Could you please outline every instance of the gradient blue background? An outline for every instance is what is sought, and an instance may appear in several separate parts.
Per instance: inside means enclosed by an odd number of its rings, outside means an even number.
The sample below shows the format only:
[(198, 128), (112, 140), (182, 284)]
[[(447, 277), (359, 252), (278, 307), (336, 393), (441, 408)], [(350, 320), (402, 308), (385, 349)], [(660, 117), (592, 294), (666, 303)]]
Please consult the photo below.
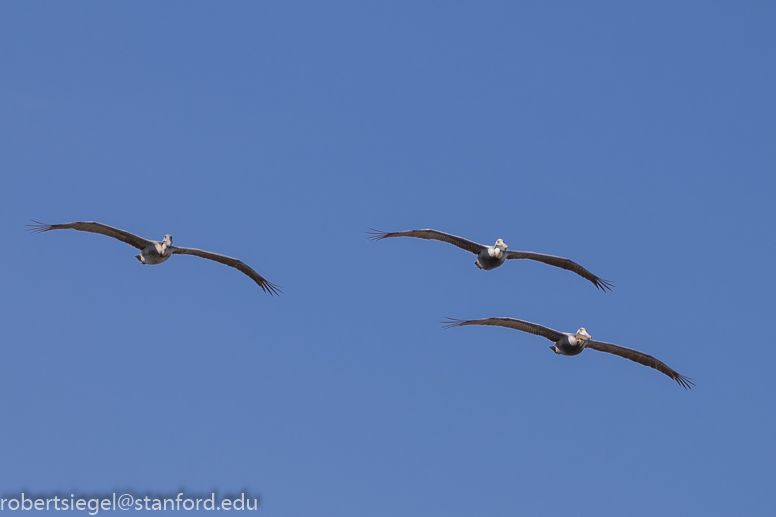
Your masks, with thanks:
[[(773, 318), (776, 301), (774, 210), (776, 151), (776, 7), (768, 2), (457, 3), (412, 1), (375, 3), (3, 2), (0, 6), (0, 340), (0, 493), (163, 493), (249, 490), (263, 498), (259, 513), (270, 516), (775, 515), (776, 509)], [(512, 316), (571, 332), (584, 325), (594, 338), (644, 350), (697, 381), (690, 392), (657, 372), (614, 356), (591, 352), (570, 359), (554, 355), (543, 338), (497, 328), (440, 329), (443, 317)], [(133, 257), (137, 251), (118, 241), (74, 231), (27, 235), (29, 218), (54, 223), (94, 219), (156, 240), (170, 232), (177, 243), (238, 256), (285, 291), (273, 299), (235, 270), (192, 257), (177, 257), (158, 267), (142, 266)], [(512, 248), (568, 256), (617, 286), (606, 295), (571, 273), (523, 260), (486, 273), (475, 269), (473, 256), (442, 243), (405, 239), (368, 243), (366, 229), (436, 228), (489, 244), (502, 237)]]

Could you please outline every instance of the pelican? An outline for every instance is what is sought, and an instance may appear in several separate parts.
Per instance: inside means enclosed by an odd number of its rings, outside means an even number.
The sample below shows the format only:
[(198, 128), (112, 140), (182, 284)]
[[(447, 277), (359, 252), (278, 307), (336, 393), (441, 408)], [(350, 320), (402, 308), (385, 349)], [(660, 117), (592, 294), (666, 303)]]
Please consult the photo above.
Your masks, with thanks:
[(611, 282), (601, 279), (573, 261), (560, 257), (532, 252), (518, 251), (507, 251), (508, 246), (502, 239), (498, 239), (493, 246), (485, 246), (463, 238), (431, 229), (414, 230), (399, 232), (383, 232), (372, 229), (369, 233), (374, 241), (394, 237), (412, 237), (430, 240), (437, 240), (449, 243), (474, 254), (478, 257), (474, 264), (481, 270), (492, 270), (502, 265), (506, 260), (519, 259), (529, 259), (574, 272), (593, 283), (601, 291), (611, 290), (613, 286)]
[(280, 294), (280, 289), (275, 285), (269, 282), (240, 260), (223, 255), (197, 249), (173, 246), (173, 240), (171, 235), (165, 235), (162, 241), (147, 240), (128, 232), (97, 222), (76, 222), (53, 225), (44, 224), (33, 220), (35, 224), (29, 225), (32, 233), (41, 233), (53, 230), (69, 229), (100, 234), (115, 238), (141, 250), (140, 254), (135, 256), (141, 263), (153, 265), (162, 263), (169, 259), (173, 254), (192, 255), (218, 262), (237, 269), (251, 278), (266, 292), (272, 295)]
[(634, 350), (609, 343), (593, 341), (591, 336), (584, 327), (579, 329), (575, 334), (561, 332), (536, 324), (516, 319), (504, 317), (473, 320), (458, 320), (450, 318), (443, 322), (445, 328), (451, 328), (472, 325), (479, 325), (507, 327), (545, 337), (554, 343), (550, 348), (557, 354), (567, 356), (574, 356), (580, 354), (584, 349), (588, 348), (617, 355), (657, 370), (670, 377), (687, 390), (695, 385), (692, 380), (678, 373), (659, 360), (647, 354)]

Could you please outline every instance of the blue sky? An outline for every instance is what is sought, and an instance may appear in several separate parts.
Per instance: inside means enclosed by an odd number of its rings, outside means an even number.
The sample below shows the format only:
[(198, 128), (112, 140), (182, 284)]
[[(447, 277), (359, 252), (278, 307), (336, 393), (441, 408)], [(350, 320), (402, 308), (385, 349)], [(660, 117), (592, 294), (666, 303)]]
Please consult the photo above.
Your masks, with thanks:
[[(776, 296), (774, 221), (776, 109), (774, 60), (776, 8), (767, 2), (533, 3), (328, 2), (324, 3), (85, 2), (51, 3), (5, 2), (0, 6), (0, 183), (2, 374), (0, 378), (0, 493), (71, 493), (233, 493), (245, 489), (263, 498), (259, 513), (272, 516), (673, 515), (773, 515), (776, 418), (771, 333)], [(176, 257), (161, 266), (141, 266), (132, 247), (104, 237), (70, 231), (30, 235), (24, 229), (30, 218), (51, 223), (97, 220), (155, 240), (170, 232), (178, 243), (239, 257), (285, 291), (271, 298), (238, 271), (192, 257)], [(697, 382), (689, 392), (656, 371), (592, 350), (572, 359), (553, 355), (544, 339), (501, 328), (440, 329), (443, 317), (469, 318), (517, 317), (568, 332), (585, 326), (595, 338), (648, 352)], [(512, 248), (567, 256), (617, 285), (606, 295), (571, 273), (522, 260), (487, 273), (476, 269), (473, 256), (446, 244), (409, 239), (367, 242), (369, 227), (390, 231), (432, 227), (488, 244), (502, 237)]]

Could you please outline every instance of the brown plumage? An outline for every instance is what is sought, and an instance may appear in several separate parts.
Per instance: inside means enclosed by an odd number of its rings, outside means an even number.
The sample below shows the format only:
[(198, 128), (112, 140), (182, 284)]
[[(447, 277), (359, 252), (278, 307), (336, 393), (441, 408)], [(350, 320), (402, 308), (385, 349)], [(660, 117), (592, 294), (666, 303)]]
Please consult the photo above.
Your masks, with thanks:
[(371, 240), (379, 240), (396, 237), (411, 237), (429, 240), (436, 240), (452, 244), (462, 249), (477, 255), (478, 259), (475, 263), (480, 269), (489, 270), (501, 266), (505, 260), (524, 259), (537, 261), (573, 272), (591, 282), (599, 289), (603, 291), (611, 290), (614, 286), (611, 282), (598, 277), (583, 267), (569, 259), (527, 251), (505, 251), (508, 247), (500, 238), (494, 246), (487, 246), (453, 235), (431, 229), (426, 229), (397, 232), (383, 232), (372, 229), (369, 233)]
[(192, 255), (215, 261), (234, 268), (242, 272), (258, 284), (263, 290), (271, 295), (281, 294), (279, 287), (268, 281), (240, 260), (215, 253), (192, 248), (185, 248), (172, 246), (172, 236), (166, 235), (163, 241), (156, 241), (148, 240), (125, 231), (100, 223), (89, 221), (50, 225), (34, 221), (35, 224), (29, 225), (32, 233), (41, 233), (53, 230), (69, 229), (105, 235), (119, 240), (141, 250), (141, 254), (135, 256), (144, 264), (158, 264), (165, 261), (174, 254)]
[(576, 355), (588, 348), (616, 355), (652, 368), (668, 376), (686, 389), (690, 389), (694, 384), (691, 379), (678, 373), (659, 360), (650, 355), (634, 350), (616, 345), (592, 340), (584, 328), (579, 329), (576, 334), (564, 333), (533, 323), (512, 318), (501, 317), (497, 318), (486, 318), (475, 320), (459, 320), (449, 318), (443, 322), (445, 328), (449, 328), (473, 325), (500, 326), (515, 329), (544, 337), (554, 343), (550, 348), (560, 355)]

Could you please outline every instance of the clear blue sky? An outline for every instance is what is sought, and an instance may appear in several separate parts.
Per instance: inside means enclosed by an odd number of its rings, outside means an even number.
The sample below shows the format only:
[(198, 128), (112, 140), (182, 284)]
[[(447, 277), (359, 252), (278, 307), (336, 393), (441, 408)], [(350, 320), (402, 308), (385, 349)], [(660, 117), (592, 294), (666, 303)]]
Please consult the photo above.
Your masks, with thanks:
[[(776, 135), (776, 7), (769, 2), (527, 3), (403, 2), (163, 2), (0, 3), (0, 317), (2, 361), (0, 380), (0, 493), (95, 493), (236, 492), (246, 488), (264, 498), (258, 513), (269, 516), (774, 515), (776, 405), (774, 366)], [(105, 237), (70, 231), (28, 235), (28, 219), (57, 223), (94, 219), (157, 240), (170, 232), (178, 244), (238, 256), (285, 291), (273, 299), (235, 270), (193, 257), (176, 257), (161, 266), (141, 266), (132, 247)], [(592, 350), (572, 358), (555, 356), (544, 339), (505, 329), (476, 327), (442, 330), (439, 321), (448, 316), (469, 319), (507, 315), (571, 332), (584, 325), (595, 338), (648, 352), (697, 382), (690, 392), (651, 369)], [(606, 295), (573, 274), (523, 260), (486, 273), (475, 268), (473, 256), (443, 243), (407, 239), (367, 242), (368, 227), (391, 231), (433, 227), (489, 244), (502, 237), (511, 247), (570, 257), (617, 286)]]

